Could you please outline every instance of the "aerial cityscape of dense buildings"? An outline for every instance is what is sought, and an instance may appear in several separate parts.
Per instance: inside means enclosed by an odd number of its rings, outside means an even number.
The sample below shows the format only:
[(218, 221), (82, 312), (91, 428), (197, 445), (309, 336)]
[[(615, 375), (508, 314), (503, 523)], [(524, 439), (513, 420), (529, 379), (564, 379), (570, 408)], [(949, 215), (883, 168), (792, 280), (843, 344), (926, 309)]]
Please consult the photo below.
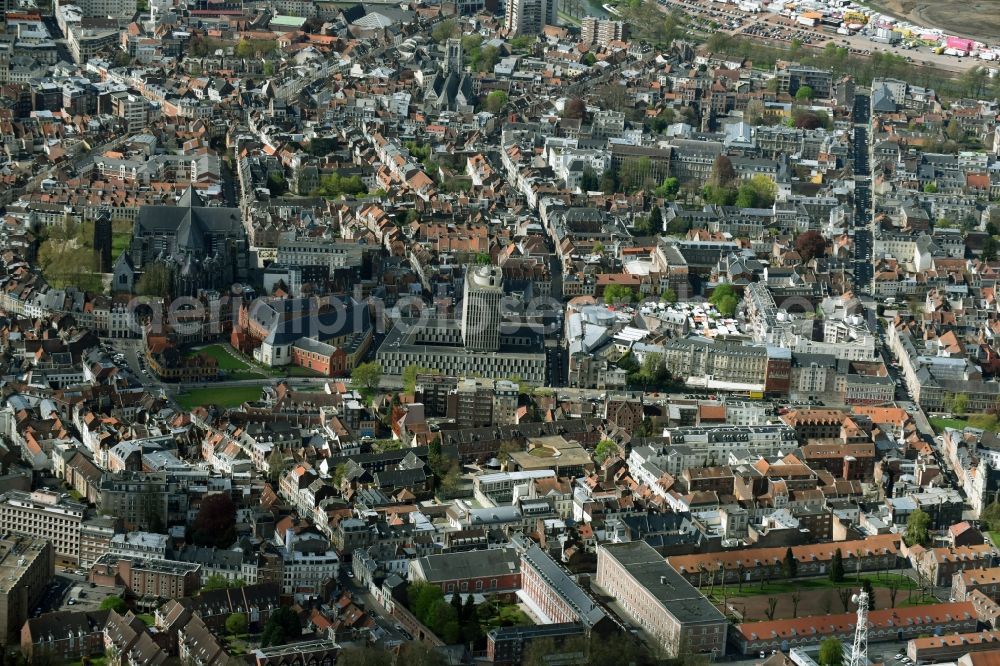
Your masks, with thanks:
[(727, 661), (742, 666), (996, 666), (1000, 661), (1000, 84), (1000, 23), (959, 6), (944, 20), (922, 4), (841, 0), (503, 0), (328, 2), (309, 0), (24, 0), (3, 5), (0, 64), (0, 663), (132, 666), (301, 665), (698, 666)]

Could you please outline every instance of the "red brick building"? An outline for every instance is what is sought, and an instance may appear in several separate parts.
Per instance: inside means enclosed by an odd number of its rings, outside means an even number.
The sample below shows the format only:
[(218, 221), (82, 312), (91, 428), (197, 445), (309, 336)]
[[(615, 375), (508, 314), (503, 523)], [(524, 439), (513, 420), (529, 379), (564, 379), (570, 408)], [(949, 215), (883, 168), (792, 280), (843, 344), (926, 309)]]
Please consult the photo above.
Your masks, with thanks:
[(88, 578), (89, 582), (110, 587), (123, 585), (128, 593), (136, 597), (147, 597), (167, 599), (184, 597), (193, 595), (200, 588), (200, 565), (176, 561), (122, 557), (108, 553), (100, 557), (91, 567)]
[(347, 371), (348, 358), (343, 349), (309, 338), (301, 338), (292, 347), (292, 364), (312, 370), (325, 376), (343, 376)]
[(37, 617), (29, 618), (22, 627), (20, 645), (22, 653), (31, 663), (46, 661), (50, 663), (68, 663), (104, 653), (104, 639), (103, 630), (109, 615), (109, 610), (97, 611), (57, 611), (43, 614)]
[(826, 470), (837, 478), (869, 482), (874, 479), (875, 459), (875, 444), (871, 443), (843, 444), (838, 440), (827, 442), (815, 441), (802, 446), (803, 460), (810, 468)]
[(521, 586), (521, 575), (518, 555), (512, 548), (505, 548), (440, 554), (422, 557), (411, 561), (409, 567), (409, 581), (420, 581), (439, 586), (447, 596), (456, 592), (467, 593), (509, 592), (518, 590)]

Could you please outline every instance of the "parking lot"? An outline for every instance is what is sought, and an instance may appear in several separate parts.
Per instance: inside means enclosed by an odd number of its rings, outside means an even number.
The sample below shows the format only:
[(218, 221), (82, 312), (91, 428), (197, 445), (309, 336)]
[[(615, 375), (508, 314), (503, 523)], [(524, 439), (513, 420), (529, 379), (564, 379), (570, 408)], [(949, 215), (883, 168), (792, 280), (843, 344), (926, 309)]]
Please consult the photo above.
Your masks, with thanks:
[(706, 0), (657, 0), (661, 7), (679, 9), (703, 23), (709, 21), (719, 24), (716, 32), (751, 38), (757, 41), (779, 44), (788, 44), (796, 40), (809, 47), (821, 49), (830, 41), (847, 49), (850, 54), (858, 56), (870, 56), (874, 51), (893, 53), (916, 65), (929, 66), (952, 72), (962, 72), (982, 64), (978, 58), (961, 58), (935, 53), (925, 48), (910, 50), (901, 45), (892, 45), (876, 42), (862, 33), (844, 35), (805, 26), (788, 17), (767, 13), (752, 13), (738, 10), (735, 6)]

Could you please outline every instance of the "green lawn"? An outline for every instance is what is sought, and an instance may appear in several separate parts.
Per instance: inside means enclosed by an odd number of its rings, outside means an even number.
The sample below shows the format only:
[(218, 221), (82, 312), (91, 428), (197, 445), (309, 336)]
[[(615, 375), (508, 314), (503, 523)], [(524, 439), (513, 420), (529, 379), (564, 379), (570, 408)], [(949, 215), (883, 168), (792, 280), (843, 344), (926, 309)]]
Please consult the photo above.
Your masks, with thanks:
[(249, 387), (211, 388), (193, 389), (177, 396), (175, 399), (179, 406), (187, 411), (200, 406), (214, 404), (224, 408), (236, 407), (248, 401), (258, 400), (261, 395), (261, 386), (251, 386)]
[(217, 344), (191, 350), (188, 354), (204, 353), (218, 360), (220, 370), (226, 371), (226, 379), (236, 380), (259, 379), (266, 377), (321, 377), (322, 375), (310, 369), (298, 366), (283, 366), (274, 368), (262, 366), (253, 361), (247, 359), (241, 354), (224, 345)]
[(555, 453), (552, 449), (545, 447), (537, 447), (530, 450), (529, 454), (535, 457), (544, 458), (554, 457)]
[(995, 546), (1000, 547), (1000, 532), (994, 531), (990, 531), (986, 533), (992, 541)]
[(194, 349), (188, 352), (188, 356), (192, 356), (196, 354), (203, 354), (211, 357), (217, 360), (220, 369), (228, 371), (241, 370), (246, 370), (251, 366), (237, 358), (224, 346), (216, 344), (205, 347)]
[(936, 432), (942, 432), (945, 428), (962, 429), (968, 427), (972, 427), (995, 432), (1000, 431), (1000, 425), (995, 414), (971, 414), (963, 418), (953, 418), (929, 417), (928, 420)]
[(116, 260), (125, 249), (128, 248), (131, 240), (131, 231), (125, 231), (123, 232), (113, 232), (112, 237), (112, 261)]
[[(809, 591), (847, 587), (857, 587), (859, 584), (852, 572), (848, 572), (842, 582), (835, 583), (827, 578), (816, 578), (770, 581), (761, 586), (759, 582), (744, 583), (741, 590), (738, 585), (728, 583), (726, 589), (726, 597), (733, 598), (775, 594), (790, 593), (798, 589)], [(888, 588), (890, 581), (898, 581), (900, 590), (917, 589), (917, 583), (910, 578), (899, 574), (883, 574), (879, 575), (873, 574), (863, 574), (860, 579), (869, 581), (873, 588)], [(706, 595), (718, 601), (723, 598), (721, 586), (717, 584), (710, 594), (710, 586), (703, 585), (701, 589)]]
[[(85, 659), (88, 666), (106, 666), (108, 661), (106, 656), (94, 656)], [(69, 663), (68, 666), (83, 666), (84, 662), (83, 660), (77, 660)]]
[(155, 623), (155, 617), (151, 614), (136, 614), (137, 619), (141, 620), (147, 627), (152, 627)]

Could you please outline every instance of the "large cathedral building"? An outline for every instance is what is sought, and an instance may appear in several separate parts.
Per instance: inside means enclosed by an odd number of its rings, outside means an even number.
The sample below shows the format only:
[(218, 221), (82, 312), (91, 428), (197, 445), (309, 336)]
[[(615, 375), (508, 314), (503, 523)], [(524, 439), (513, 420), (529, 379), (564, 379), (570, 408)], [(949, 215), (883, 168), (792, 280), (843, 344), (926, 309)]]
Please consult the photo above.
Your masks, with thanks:
[(207, 206), (198, 194), (189, 188), (174, 206), (142, 206), (135, 219), (131, 244), (126, 256), (120, 258), (114, 267), (114, 282), (116, 291), (132, 291), (136, 277), (158, 263), (168, 267), (172, 277), (172, 296), (194, 295), (200, 289), (225, 290), (234, 283), (246, 280), (248, 271), (248, 244), (239, 208)]

